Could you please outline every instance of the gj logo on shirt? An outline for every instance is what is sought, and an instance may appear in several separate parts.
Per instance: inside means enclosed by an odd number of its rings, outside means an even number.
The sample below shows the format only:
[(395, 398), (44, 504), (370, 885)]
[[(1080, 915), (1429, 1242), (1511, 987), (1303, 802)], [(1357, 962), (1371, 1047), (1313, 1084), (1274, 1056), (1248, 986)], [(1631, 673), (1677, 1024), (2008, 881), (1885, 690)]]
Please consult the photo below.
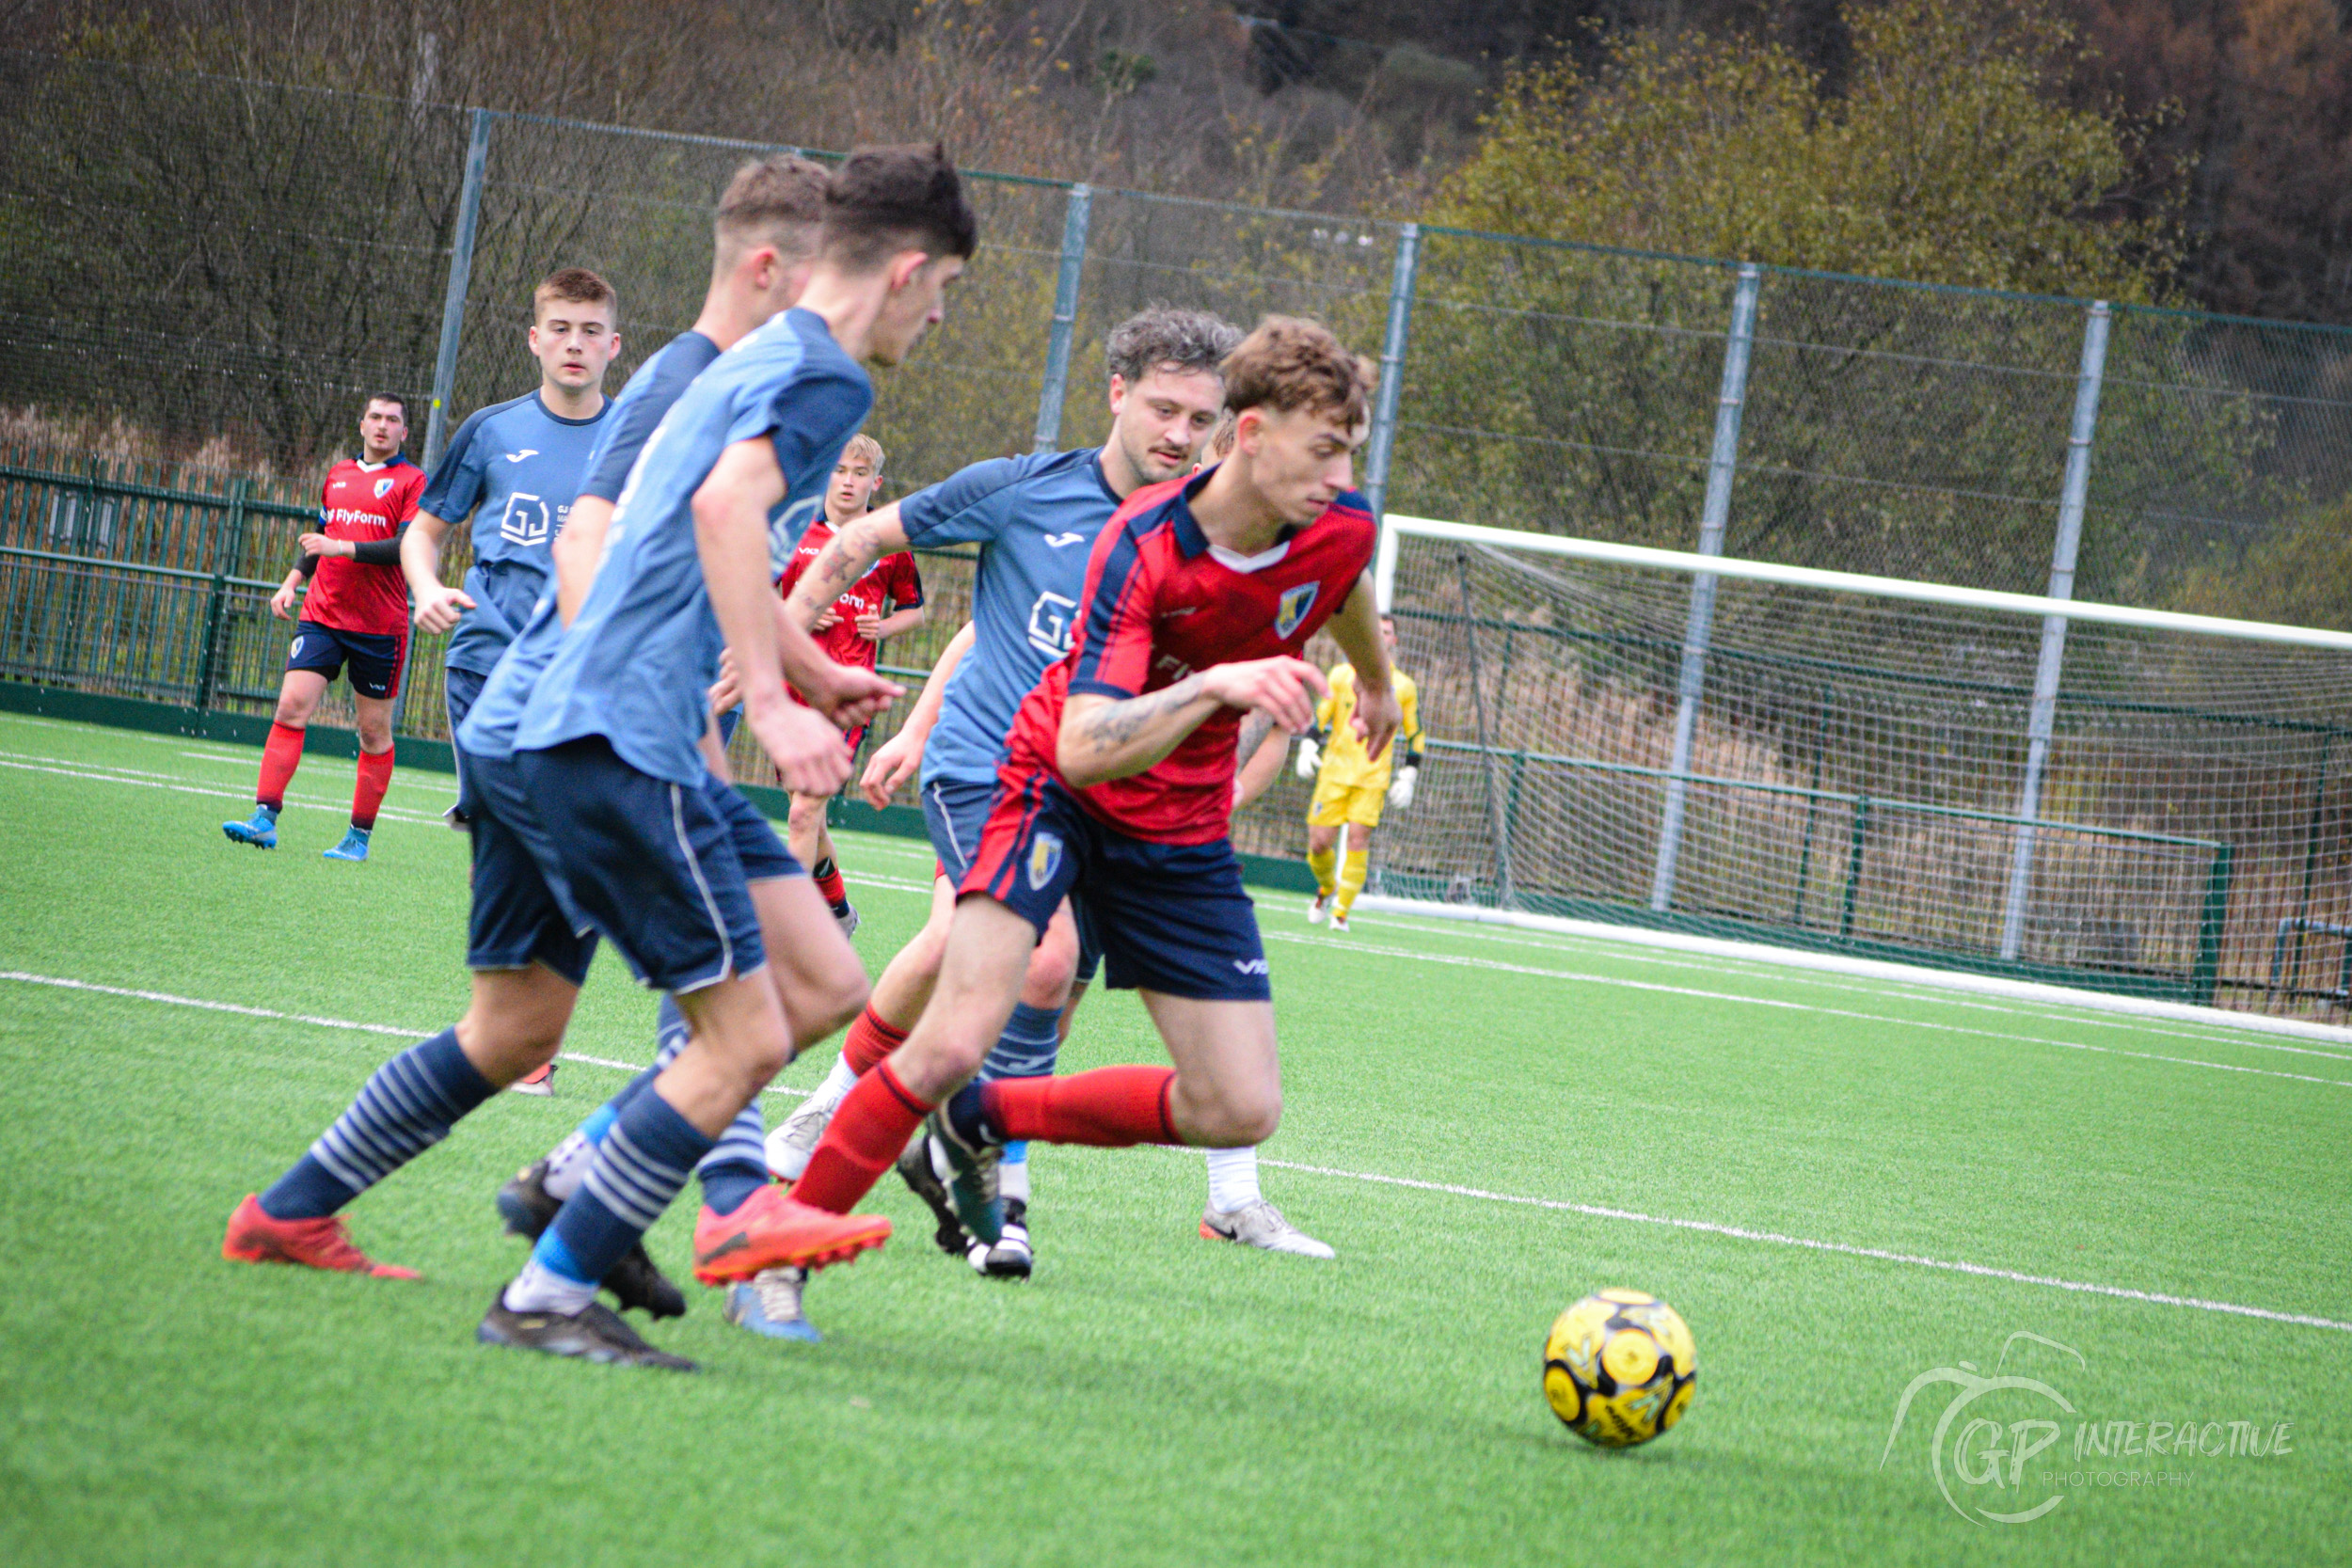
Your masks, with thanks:
[(1041, 594), (1033, 606), (1027, 625), (1027, 640), (1040, 652), (1055, 657), (1065, 656), (1070, 651), (1072, 637), (1072, 616), (1076, 607), (1073, 599), (1048, 592)]
[(387, 477), (375, 481), (373, 490), (374, 497), (379, 499), (388, 495), (395, 483), (393, 479)]
[(541, 498), (531, 494), (517, 492), (510, 495), (500, 527), (501, 537), (510, 543), (527, 547), (546, 543), (551, 532), (548, 507)]

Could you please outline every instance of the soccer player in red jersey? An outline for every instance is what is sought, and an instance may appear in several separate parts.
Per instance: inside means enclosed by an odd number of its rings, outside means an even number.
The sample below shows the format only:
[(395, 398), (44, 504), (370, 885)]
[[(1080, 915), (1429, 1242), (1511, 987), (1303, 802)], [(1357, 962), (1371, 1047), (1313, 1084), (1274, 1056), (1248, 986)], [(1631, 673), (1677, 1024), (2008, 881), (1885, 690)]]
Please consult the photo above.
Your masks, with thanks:
[[(1147, 1142), (1229, 1148), (1263, 1142), (1279, 1121), (1280, 1086), (1267, 963), (1229, 833), (1238, 730), (1245, 713), (1263, 713), (1295, 734), (1310, 727), (1325, 678), (1298, 655), (1327, 621), (1358, 673), (1357, 726), (1371, 755), (1381, 754), (1400, 721), (1369, 577), (1376, 525), (1352, 485), (1352, 454), (1368, 434), (1369, 370), (1318, 323), (1266, 319), (1223, 362), (1228, 405), (1236, 417), (1234, 453), (1211, 470), (1135, 491), (1095, 542), (1073, 648), (1024, 700), (978, 853), (961, 884), (933, 1000), (903, 1044), (851, 1088), (791, 1195), (798, 1202), (847, 1213), (928, 1120), (930, 1156), (973, 1235), (993, 1243), (1002, 1225), (995, 1186), (997, 1150), (1013, 1139), (1120, 1147)], [(1032, 951), (1065, 894), (1080, 901), (1104, 951), (1110, 986), (1138, 989), (1176, 1067), (1117, 1066), (1068, 1076), (968, 1083), (1012, 1012)]]
[[(810, 628), (821, 649), (837, 664), (868, 671), (877, 669), (881, 641), (920, 626), (927, 616), (922, 583), (913, 554), (902, 549), (881, 558), (816, 619)], [(826, 490), (823, 518), (812, 524), (777, 579), (778, 594), (787, 601), (807, 567), (819, 556), (838, 528), (866, 513), (880, 483), (886, 454), (878, 441), (861, 432), (845, 448)], [(787, 817), (787, 844), (795, 858), (810, 868), (815, 883), (846, 934), (854, 934), (859, 918), (847, 898), (826, 821), (829, 797), (793, 792)], [(866, 735), (863, 724), (845, 732), (845, 744), (853, 753)], [(806, 705), (797, 689), (787, 687), (794, 702)]]
[[(324, 483), (319, 530), (300, 536), (301, 561), (269, 601), (273, 613), (297, 626), (260, 771), (254, 816), (222, 824), (230, 841), (274, 849), (285, 789), (298, 767), (310, 719), (331, 681), (348, 666), (360, 747), (350, 826), (341, 842), (323, 852), (327, 859), (359, 862), (368, 859), (369, 840), (393, 769), (392, 709), (402, 671), (408, 617), (407, 589), (399, 563), (400, 538), (416, 514), (427, 476), (400, 454), (407, 434), (405, 401), (392, 393), (370, 397), (359, 420), (360, 456), (336, 463)], [(295, 595), (306, 579), (310, 586), (296, 619)]]

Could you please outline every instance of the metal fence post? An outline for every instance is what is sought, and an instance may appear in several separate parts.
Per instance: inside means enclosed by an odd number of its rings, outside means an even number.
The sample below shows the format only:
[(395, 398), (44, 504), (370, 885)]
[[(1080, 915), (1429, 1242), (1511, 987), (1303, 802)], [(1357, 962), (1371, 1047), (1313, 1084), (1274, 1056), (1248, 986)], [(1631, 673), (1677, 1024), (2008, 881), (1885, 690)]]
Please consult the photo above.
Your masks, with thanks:
[(209, 593), (194, 707), (200, 713), (211, 709), (218, 681), (218, 671), (229, 579), (241, 562), (250, 479), (239, 477), (232, 483), (229, 494), (227, 517), (215, 554), (213, 579)]
[[(2036, 819), (2054, 724), (2068, 623), (2065, 617), (2053, 615), (2044, 619), (2028, 722), (2028, 752), (2020, 795), (1999, 952), (2003, 960), (2014, 961), (2020, 955), (2031, 878)], [(2088, 309), (2047, 597), (2071, 599), (2086, 499), (2089, 469), (2100, 400), (2110, 318), (2108, 302), (2097, 300)]]
[[(1687, 806), (1689, 763), (1703, 686), (1717, 580), (1710, 573), (1693, 578), (1678, 685), (1678, 704), (1650, 899), (1651, 911), (1661, 912), (1670, 909)], [(1739, 269), (1725, 353), (1697, 552), (1704, 555), (1722, 555), (1730, 505), (1760, 278), (1760, 268), (1748, 262)]]
[(456, 368), (479, 219), (492, 116), (489, 110), (476, 109), (471, 112), (471, 124), (456, 225), (452, 243), (451, 259), (422, 465), (429, 472), (437, 463), (448, 438), (448, 407), (453, 397)]
[(1418, 266), (1421, 234), (1418, 224), (1409, 222), (1401, 227), (1395, 257), (1372, 426), (1366, 447), (1365, 491), (1378, 531), (1375, 578), (1376, 603), (1384, 612), (1391, 603), (1396, 558), (1396, 540), (1387, 521), (1386, 501)]
[(1032, 451), (1046, 453), (1057, 449), (1090, 215), (1091, 188), (1082, 182), (1069, 188), (1054, 309)]

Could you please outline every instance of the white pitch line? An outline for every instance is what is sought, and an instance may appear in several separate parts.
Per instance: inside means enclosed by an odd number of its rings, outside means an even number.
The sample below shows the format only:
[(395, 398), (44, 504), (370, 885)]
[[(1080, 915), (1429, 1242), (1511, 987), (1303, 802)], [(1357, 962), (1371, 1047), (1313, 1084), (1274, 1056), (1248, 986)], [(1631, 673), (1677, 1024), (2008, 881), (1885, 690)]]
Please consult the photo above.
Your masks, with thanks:
[[(424, 1038), (435, 1031), (286, 1012), (273, 1009), (23, 972), (0, 972), (0, 981), (10, 981), (249, 1017), (393, 1037), (411, 1040)], [(635, 1074), (645, 1066), (568, 1051), (560, 1052), (558, 1058)], [(810, 1092), (771, 1084), (771, 1091), (801, 1096)]]
[[(2352, 1322), (2064, 1278), (1854, 1244), (1791, 1236), (1709, 1221), (1665, 1217), (1602, 1206), (1506, 1194), (1472, 1187), (1263, 1158), (1262, 1164), (1310, 1175), (1436, 1193), (1476, 1200), (1694, 1231), (1732, 1239), (1877, 1260), (2030, 1285), (2352, 1333)], [(423, 1032), (384, 1025), (306, 1015), (22, 972), (0, 972), (0, 979), (174, 1006), (412, 1038)], [(564, 1052), (564, 1058), (631, 1073), (643, 1070), (642, 1065)], [(770, 1086), (789, 1095), (808, 1092)]]
[[(167, 782), (164, 778), (137, 776), (127, 771), (100, 771), (89, 768), (42, 765), (11, 759), (8, 754), (0, 753), (0, 768), (5, 768), (221, 799), (250, 800), (250, 793)], [(379, 818), (421, 825), (435, 825), (441, 819), (384, 807), (378, 811)], [(290, 797), (288, 804), (323, 810), (340, 809), (343, 802), (310, 797)]]
[(1340, 1169), (1261, 1157), (1262, 1164), (1306, 1174), (1438, 1193), (1479, 1200), (1706, 1233), (1732, 1239), (1871, 1259), (2035, 1286), (2352, 1333), (2352, 1322), (2034, 1274), (1973, 1263), (1748, 1228), (1717, 1222), (1661, 1216), (1604, 1206), (1499, 1193), (1459, 1185)]
[[(1527, 965), (1469, 956), (1437, 954), (1350, 943), (1352, 950), (1382, 957), (1546, 977), (1566, 981), (1739, 1003), (1879, 1023), (1894, 1027), (1915, 1028), (2118, 1056), (2352, 1089), (2352, 1081), (2126, 1050), (2122, 1048), (1929, 1021), (1871, 1014), (1848, 1008)], [(1269, 940), (1326, 946), (1318, 939), (1288, 933), (1265, 933)]]

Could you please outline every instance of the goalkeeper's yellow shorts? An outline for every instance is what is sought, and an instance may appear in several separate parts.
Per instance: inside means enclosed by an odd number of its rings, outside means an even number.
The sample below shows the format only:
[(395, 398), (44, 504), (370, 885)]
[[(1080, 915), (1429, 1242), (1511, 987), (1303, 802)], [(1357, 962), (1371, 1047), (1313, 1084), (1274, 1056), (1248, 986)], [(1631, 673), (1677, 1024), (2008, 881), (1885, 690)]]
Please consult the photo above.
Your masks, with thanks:
[(1387, 784), (1385, 780), (1359, 784), (1330, 782), (1318, 778), (1307, 819), (1310, 827), (1326, 828), (1353, 823), (1369, 829), (1378, 826), (1386, 799)]

